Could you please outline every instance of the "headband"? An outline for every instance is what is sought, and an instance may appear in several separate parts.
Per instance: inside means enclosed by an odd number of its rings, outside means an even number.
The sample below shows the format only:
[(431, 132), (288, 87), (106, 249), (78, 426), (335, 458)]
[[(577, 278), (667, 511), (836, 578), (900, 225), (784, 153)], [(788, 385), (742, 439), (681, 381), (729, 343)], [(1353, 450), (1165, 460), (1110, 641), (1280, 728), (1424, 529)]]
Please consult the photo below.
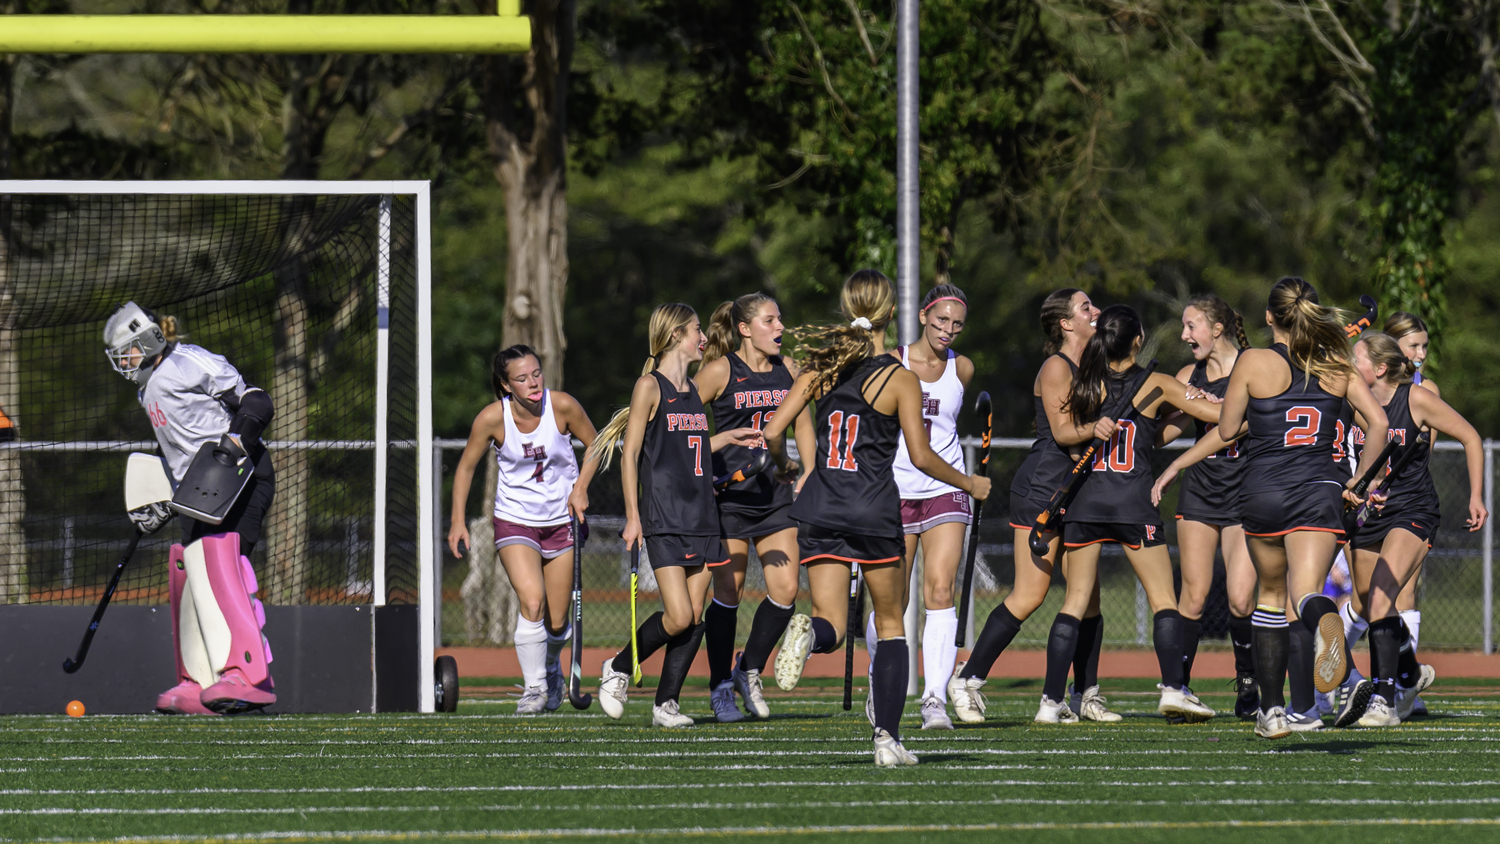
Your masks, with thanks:
[(967, 304), (965, 300), (955, 296), (944, 296), (935, 299), (922, 308), (922, 313), (939, 303), (946, 300), (950, 300), (958, 302), (967, 308)]

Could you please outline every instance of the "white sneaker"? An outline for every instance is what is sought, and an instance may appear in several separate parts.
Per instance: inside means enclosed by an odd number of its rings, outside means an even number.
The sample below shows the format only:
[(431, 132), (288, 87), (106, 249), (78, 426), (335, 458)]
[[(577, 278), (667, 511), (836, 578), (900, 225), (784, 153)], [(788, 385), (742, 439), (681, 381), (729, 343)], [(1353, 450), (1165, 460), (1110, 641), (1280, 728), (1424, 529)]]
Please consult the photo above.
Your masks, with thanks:
[(873, 693), (869, 693), (866, 698), (865, 707), (865, 713), (872, 728), (875, 726), (876, 719), (873, 698)]
[(884, 730), (877, 728), (874, 732), (874, 762), (877, 767), (895, 767), (918, 764), (918, 758)]
[(1357, 722), (1358, 726), (1375, 728), (1400, 726), (1401, 720), (1398, 715), (1387, 702), (1383, 696), (1377, 694), (1372, 697), (1364, 714)]
[(622, 717), (628, 697), (629, 674), (613, 670), (611, 657), (604, 661), (598, 697), (601, 707), (610, 718), (617, 720)]
[(1199, 723), (1212, 719), (1215, 715), (1215, 711), (1204, 705), (1198, 698), (1185, 688), (1180, 689), (1158, 684), (1161, 695), (1158, 706), (1158, 712), (1169, 718), (1180, 717), (1187, 723)]
[(547, 696), (545, 708), (548, 712), (555, 711), (560, 708), (565, 692), (565, 684), (559, 661), (547, 664), (546, 684)]
[(1263, 710), (1258, 713), (1254, 732), (1259, 737), (1272, 740), (1288, 737), (1292, 731), (1287, 722), (1285, 711), (1283, 707), (1273, 707), (1269, 710)]
[(1286, 716), (1286, 724), (1293, 732), (1309, 732), (1322, 730), (1325, 726), (1322, 718), (1318, 716), (1316, 706), (1308, 712), (1290, 714)]
[(653, 724), (660, 727), (671, 728), (692, 727), (695, 723), (693, 719), (680, 713), (678, 701), (670, 700), (663, 704), (653, 706)]
[(923, 699), (921, 706), (922, 730), (936, 729), (949, 730), (954, 729), (954, 725), (947, 713), (945, 703), (934, 694)]
[(737, 692), (740, 694), (747, 712), (757, 718), (764, 719), (768, 718), (770, 713), (763, 695), (763, 688), (760, 671), (743, 671), (736, 667), (731, 674), (731, 679)]
[(547, 695), (545, 686), (531, 686), (524, 688), (522, 695), (518, 702), (516, 711), (516, 715), (541, 715), (545, 710)]
[(794, 690), (798, 683), (811, 649), (813, 637), (810, 616), (799, 613), (793, 616), (788, 625), (775, 661), (775, 669), (777, 684), (784, 691)]
[(1055, 702), (1043, 695), (1034, 722), (1046, 724), (1075, 724), (1079, 722), (1078, 716), (1072, 712), (1066, 701)]
[(1314, 639), (1315, 646), (1313, 668), (1315, 687), (1318, 692), (1330, 692), (1342, 685), (1349, 673), (1349, 665), (1345, 658), (1346, 651), (1342, 618), (1336, 613), (1327, 613), (1320, 621)]
[(1085, 690), (1080, 697), (1078, 714), (1082, 719), (1105, 723), (1113, 723), (1122, 721), (1122, 716), (1108, 709), (1106, 700), (1100, 693), (1099, 686), (1095, 685)]
[(1429, 665), (1421, 663), (1416, 685), (1409, 689), (1397, 684), (1395, 714), (1403, 721), (1410, 719), (1415, 712), (1418, 701), (1417, 696), (1431, 686), (1435, 680), (1435, 670)]
[(954, 712), (960, 720), (966, 723), (984, 723), (987, 703), (981, 691), (986, 681), (981, 677), (963, 678), (959, 675), (966, 663), (959, 662), (948, 682), (947, 689), (949, 699), (953, 702)]
[(713, 689), (711, 695), (711, 703), (715, 718), (720, 723), (734, 723), (744, 720), (744, 715), (736, 705), (734, 697), (735, 693), (732, 681), (726, 679)]

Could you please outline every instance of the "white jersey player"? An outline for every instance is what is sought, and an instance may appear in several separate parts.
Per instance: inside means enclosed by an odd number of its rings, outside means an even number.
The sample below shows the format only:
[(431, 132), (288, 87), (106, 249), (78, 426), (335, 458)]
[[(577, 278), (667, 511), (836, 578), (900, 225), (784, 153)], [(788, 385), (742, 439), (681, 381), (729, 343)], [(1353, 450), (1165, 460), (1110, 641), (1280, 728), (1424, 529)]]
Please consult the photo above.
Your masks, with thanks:
[(492, 385), (496, 399), (476, 416), (454, 479), (449, 549), (461, 558), (460, 544), (470, 542), (465, 507), (476, 466), (488, 452), (497, 461), (498, 479), (493, 511), (494, 541), (500, 560), (521, 603), (513, 639), (524, 678), (524, 688), (517, 714), (538, 714), (560, 707), (565, 685), (558, 656), (570, 633), (568, 619), (574, 542), (570, 516), (582, 523), (588, 506), (587, 488), (598, 464), (590, 459), (579, 471), (571, 440), (575, 436), (587, 447), (594, 442), (595, 429), (581, 405), (568, 394), (545, 389), (539, 356), (528, 346), (517, 345), (498, 352), (492, 360)]
[[(248, 556), (259, 539), (262, 522), (274, 496), (275, 481), (271, 458), (259, 437), (274, 415), (271, 400), (263, 390), (249, 386), (226, 359), (193, 345), (176, 342), (176, 321), (168, 316), (159, 322), (150, 311), (128, 302), (111, 315), (103, 331), (107, 355), (114, 368), (137, 386), (139, 400), (149, 417), (174, 487), (185, 477), (202, 447), (213, 443), (220, 457), (254, 466), (249, 481), (219, 525), (188, 519), (182, 544), (173, 545), (169, 553), (169, 582), (179, 683), (158, 697), (157, 710), (171, 714), (223, 714), (262, 708), (276, 701), (269, 669), (271, 651), (263, 633), (264, 611), (255, 594), (258, 589)], [(133, 510), (130, 517), (144, 534), (160, 529), (172, 515), (163, 502)]]
[[(923, 729), (953, 729), (947, 710), (947, 684), (955, 669), (957, 616), (952, 593), (967, 529), (972, 520), (971, 496), (914, 468), (904, 440), (899, 443), (893, 469), (900, 496), (907, 567), (912, 566), (920, 541), (924, 563), (923, 590), (926, 618), (922, 634), (924, 688), (921, 707)], [(957, 429), (957, 417), (974, 370), (972, 361), (949, 348), (964, 327), (968, 309), (964, 293), (954, 285), (940, 285), (927, 292), (918, 315), (923, 329), (918, 341), (893, 353), (918, 377), (922, 392), (923, 417), (932, 450), (961, 473), (965, 471), (964, 456)], [(873, 669), (876, 637), (873, 614), (867, 623), (866, 637)]]

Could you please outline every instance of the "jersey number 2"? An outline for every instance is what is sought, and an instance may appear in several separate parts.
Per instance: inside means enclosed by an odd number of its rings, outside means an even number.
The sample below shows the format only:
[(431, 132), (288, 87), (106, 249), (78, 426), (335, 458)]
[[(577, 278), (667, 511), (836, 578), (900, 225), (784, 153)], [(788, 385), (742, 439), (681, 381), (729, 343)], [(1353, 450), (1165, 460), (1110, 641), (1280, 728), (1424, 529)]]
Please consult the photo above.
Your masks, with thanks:
[(1284, 447), (1312, 446), (1316, 444), (1321, 422), (1321, 411), (1316, 407), (1298, 406), (1286, 410), (1285, 421), (1294, 425), (1285, 432), (1284, 439)]
[[(846, 421), (844, 411), (835, 411), (829, 414), (829, 454), (825, 468), (855, 472), (859, 470), (853, 451), (857, 439), (860, 419), (858, 414), (849, 414)], [(840, 456), (840, 445), (841, 433), (844, 444), (843, 454)]]

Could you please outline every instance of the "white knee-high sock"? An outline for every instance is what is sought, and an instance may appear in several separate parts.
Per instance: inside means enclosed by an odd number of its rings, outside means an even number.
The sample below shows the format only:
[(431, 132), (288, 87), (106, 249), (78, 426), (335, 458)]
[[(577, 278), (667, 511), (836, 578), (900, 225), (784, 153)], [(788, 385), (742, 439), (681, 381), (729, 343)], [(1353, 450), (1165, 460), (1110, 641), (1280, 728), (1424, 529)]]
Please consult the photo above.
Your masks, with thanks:
[(865, 641), (869, 660), (868, 667), (868, 674), (873, 682), (875, 659), (878, 639), (874, 615), (872, 611), (867, 617), (865, 629)]
[(1341, 607), (1340, 614), (1343, 624), (1347, 643), (1352, 648), (1365, 634), (1368, 628), (1368, 621), (1353, 611), (1352, 601), (1346, 603)]
[(947, 701), (946, 685), (955, 667), (957, 650), (955, 639), (957, 628), (956, 607), (937, 610), (927, 610), (922, 635), (924, 689), (923, 698), (935, 697), (946, 705)]
[(1417, 649), (1421, 622), (1421, 614), (1420, 610), (1408, 610), (1399, 612), (1400, 618), (1404, 621), (1410, 632), (1409, 641), (1413, 650)]
[(547, 635), (543, 621), (529, 621), (518, 615), (514, 636), (515, 647), (526, 687), (544, 686), (546, 675)]
[(554, 635), (551, 631), (547, 631), (546, 642), (546, 667), (550, 670), (557, 668), (559, 664), (560, 653), (564, 646), (571, 638), (572, 633), (571, 626), (566, 626), (560, 634)]

